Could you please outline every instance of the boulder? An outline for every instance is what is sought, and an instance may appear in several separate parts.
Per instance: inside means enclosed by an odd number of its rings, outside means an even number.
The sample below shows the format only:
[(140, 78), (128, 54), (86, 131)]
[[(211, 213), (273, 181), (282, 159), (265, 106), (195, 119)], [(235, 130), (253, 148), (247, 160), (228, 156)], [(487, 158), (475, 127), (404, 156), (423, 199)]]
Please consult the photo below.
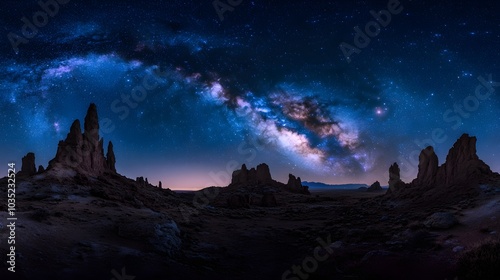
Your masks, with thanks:
[(452, 227), (458, 223), (458, 221), (454, 215), (450, 213), (444, 212), (437, 212), (428, 217), (424, 222), (424, 225), (429, 228), (434, 229), (448, 229)]
[(147, 240), (150, 245), (158, 252), (171, 256), (175, 254), (179, 250), (181, 246), (180, 231), (177, 225), (173, 220), (167, 219), (156, 221), (150, 221), (146, 220), (123, 221), (118, 226), (118, 235), (125, 238), (142, 241), (143, 240)]

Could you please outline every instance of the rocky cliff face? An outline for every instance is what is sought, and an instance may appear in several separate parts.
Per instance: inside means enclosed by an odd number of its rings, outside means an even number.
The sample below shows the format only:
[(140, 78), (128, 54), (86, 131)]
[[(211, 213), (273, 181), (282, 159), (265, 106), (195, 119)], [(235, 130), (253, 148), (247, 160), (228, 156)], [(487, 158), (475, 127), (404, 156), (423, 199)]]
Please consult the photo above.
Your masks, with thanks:
[(458, 190), (457, 187), (462, 187), (461, 191), (474, 190), (477, 185), (488, 181), (494, 177), (498, 177), (499, 175), (491, 171), (490, 167), (481, 160), (479, 158), (476, 153), (476, 137), (472, 137), (467, 134), (463, 134), (455, 143), (449, 151), (444, 164), (438, 167), (438, 158), (434, 151), (433, 147), (428, 147), (423, 150), (419, 156), (418, 175), (410, 184), (405, 184), (400, 180), (399, 173), (399, 168), (396, 163), (389, 168), (389, 185), (390, 189), (388, 193), (395, 192), (400, 193), (404, 196), (410, 196), (405, 192), (400, 190), (405, 189), (414, 194), (416, 190), (421, 194), (429, 190), (440, 194), (451, 193), (446, 190)]
[(79, 173), (97, 176), (107, 172), (117, 173), (114, 165), (116, 160), (114, 154), (112, 142), (109, 143), (107, 157), (109, 158), (104, 157), (103, 142), (99, 135), (99, 125), (96, 104), (91, 104), (88, 109), (85, 119), (84, 130), (82, 134), (79, 120), (74, 121), (65, 140), (59, 142), (58, 149), (55, 158), (50, 161), (47, 169), (52, 169), (56, 167), (74, 169)]
[(418, 174), (416, 179), (412, 181), (412, 184), (424, 187), (430, 187), (435, 185), (436, 181), (436, 177), (438, 170), (438, 158), (434, 151), (433, 147), (430, 146), (421, 151), (419, 157)]
[(476, 144), (477, 140), (476, 137), (471, 137), (467, 134), (465, 134), (460, 137), (449, 151), (446, 159), (446, 163), (439, 167), (439, 169), (436, 175), (436, 185), (447, 187), (467, 183), (476, 183), (485, 177), (491, 176), (494, 174), (491, 170), (489, 166), (479, 159), (476, 153)]

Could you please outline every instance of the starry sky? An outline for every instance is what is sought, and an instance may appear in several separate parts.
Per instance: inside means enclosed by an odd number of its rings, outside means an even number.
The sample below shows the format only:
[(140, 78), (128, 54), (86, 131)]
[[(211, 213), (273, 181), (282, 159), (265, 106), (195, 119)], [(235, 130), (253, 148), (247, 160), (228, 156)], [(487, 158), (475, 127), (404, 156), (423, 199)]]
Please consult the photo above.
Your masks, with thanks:
[[(389, 164), (400, 162), (404, 181), (416, 177), (419, 150), (430, 144), (434, 146), (441, 164), (455, 140), (464, 132), (478, 137), (478, 155), (495, 170), (499, 172), (500, 76), (500, 4), (497, 0), (474, 1), (394, 1), (274, 1), (248, 0), (136, 1), (124, 0), (98, 1), (60, 0), (57, 11), (52, 5), (46, 13), (36, 1), (6, 1), (1, 2), (0, 16), (3, 38), (0, 47), (0, 162), (17, 161), (28, 152), (35, 152), (37, 165), (45, 165), (55, 156), (58, 141), (65, 138), (73, 119), (83, 120), (88, 106), (93, 101), (98, 107), (102, 138), (114, 142), (118, 172), (132, 178), (142, 175), (173, 189), (196, 189), (213, 185), (226, 185), (233, 170), (245, 163), (250, 167), (266, 161), (274, 178), (286, 182), (289, 172), (308, 181), (331, 183), (371, 183), (377, 180), (387, 184)], [(373, 13), (392, 9), (391, 19), (377, 25)]]

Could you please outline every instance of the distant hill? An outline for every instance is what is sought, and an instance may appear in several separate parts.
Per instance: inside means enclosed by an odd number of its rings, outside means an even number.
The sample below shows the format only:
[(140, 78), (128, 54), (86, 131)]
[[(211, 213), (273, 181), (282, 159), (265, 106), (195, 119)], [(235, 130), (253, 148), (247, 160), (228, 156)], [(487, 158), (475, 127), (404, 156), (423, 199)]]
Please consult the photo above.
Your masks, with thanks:
[(309, 186), (310, 189), (351, 189), (368, 188), (369, 186), (365, 184), (327, 184), (319, 182), (311, 182), (305, 181), (301, 183), (306, 186)]

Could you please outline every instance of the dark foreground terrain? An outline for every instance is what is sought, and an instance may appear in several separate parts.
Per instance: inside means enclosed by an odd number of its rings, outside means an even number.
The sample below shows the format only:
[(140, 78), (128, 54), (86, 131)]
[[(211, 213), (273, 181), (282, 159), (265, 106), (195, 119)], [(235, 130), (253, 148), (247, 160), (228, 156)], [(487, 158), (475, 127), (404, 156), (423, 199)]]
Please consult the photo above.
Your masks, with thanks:
[[(16, 273), (8, 272), (5, 262), (1, 273), (2, 279), (117, 279), (115, 273), (134, 276), (138, 279), (452, 279), (460, 273), (458, 262), (466, 253), (491, 240), (498, 240), (500, 229), (500, 194), (497, 187), (474, 198), (464, 198), (455, 205), (421, 205), (417, 207), (387, 199), (383, 192), (368, 193), (363, 191), (336, 191), (314, 192), (310, 195), (292, 194), (285, 192), (275, 192), (277, 206), (267, 207), (256, 205), (233, 209), (227, 206), (213, 206), (227, 200), (225, 190), (212, 188), (210, 192), (175, 193), (150, 187), (137, 191), (132, 183), (128, 186), (111, 186), (97, 180), (87, 185), (69, 184), (63, 180), (58, 184), (41, 175), (27, 180), (20, 180), (17, 189), (18, 198), (16, 232)], [(429, 222), (429, 216), (437, 212), (447, 212), (457, 218), (457, 224), (446, 225), (447, 221)], [(1, 211), (2, 252), (6, 252), (8, 230), (5, 225), (7, 214), (5, 207)], [(203, 198), (210, 199), (210, 204), (204, 205)], [(257, 193), (253, 196), (260, 200), (262, 196)]]

